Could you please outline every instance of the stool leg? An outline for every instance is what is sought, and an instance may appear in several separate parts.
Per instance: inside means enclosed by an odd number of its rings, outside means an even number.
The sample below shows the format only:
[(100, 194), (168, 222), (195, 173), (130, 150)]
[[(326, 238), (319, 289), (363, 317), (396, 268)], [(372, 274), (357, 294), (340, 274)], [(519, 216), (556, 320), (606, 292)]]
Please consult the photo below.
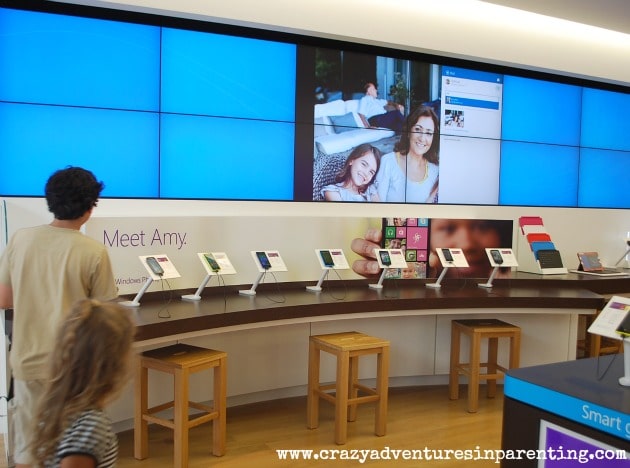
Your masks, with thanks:
[(517, 330), (514, 334), (510, 339), (510, 349), (509, 368), (512, 369), (518, 368), (520, 364), (520, 349), (521, 333)]
[[(359, 360), (358, 356), (350, 357), (349, 375), (348, 384), (349, 399), (356, 399), (358, 396), (358, 368)], [(356, 421), (358, 404), (349, 404), (348, 411), (347, 421), (351, 422)]]
[(134, 387), (134, 397), (135, 401), (134, 408), (134, 458), (141, 460), (148, 457), (148, 423), (142, 416), (147, 413), (148, 406), (148, 369), (141, 365), (141, 358), (139, 355), (137, 358)]
[(227, 358), (221, 358), (218, 366), (214, 367), (214, 373), (213, 380), (214, 388), (213, 392), (214, 406), (214, 410), (218, 413), (216, 418), (213, 421), (213, 455), (217, 456), (221, 456), (225, 454), (226, 446), (226, 409), (227, 365)]
[(452, 325), (451, 330), (451, 351), (450, 362), (449, 385), (449, 397), (452, 401), (458, 399), (459, 395), (459, 373), (458, 369), (460, 356), (460, 335), (459, 331), (455, 325)]
[(376, 389), (379, 399), (377, 404), (375, 426), (375, 435), (380, 436), (384, 436), (386, 433), (387, 415), (388, 403), (388, 386), (389, 364), (389, 354), (390, 350), (389, 346), (384, 346), (381, 352), (377, 356), (377, 366)]
[(348, 388), (350, 359), (348, 351), (343, 351), (337, 357), (337, 366), (335, 404), (335, 443), (339, 445), (345, 444), (347, 439), (347, 425), (348, 403)]
[(311, 339), (309, 343), (308, 380), (307, 401), (307, 428), (314, 429), (318, 427), (319, 417), (319, 396), (317, 392), (319, 385), (320, 355), (320, 351)]
[[(497, 374), (498, 345), (498, 338), (489, 338), (488, 343), (487, 371), (488, 374)], [(487, 397), (491, 398), (495, 397), (497, 384), (496, 383), (496, 377), (491, 379), (487, 379)]]
[(480, 337), (478, 333), (472, 333), (470, 341), (470, 364), (468, 390), (468, 412), (472, 413), (477, 412), (478, 408), (479, 379), (480, 365)]
[(186, 468), (188, 465), (188, 407), (189, 384), (188, 380), (189, 374), (187, 370), (177, 369), (174, 374), (174, 463), (174, 468)]

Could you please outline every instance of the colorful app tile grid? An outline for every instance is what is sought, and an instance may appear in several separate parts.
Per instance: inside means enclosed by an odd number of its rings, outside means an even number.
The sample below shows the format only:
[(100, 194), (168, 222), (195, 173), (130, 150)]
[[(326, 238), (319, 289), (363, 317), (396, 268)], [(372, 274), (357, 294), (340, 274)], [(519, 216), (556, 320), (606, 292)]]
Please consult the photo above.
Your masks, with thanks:
[(402, 249), (405, 254), (405, 259), (408, 265), (408, 269), (391, 269), (386, 272), (386, 278), (401, 278), (405, 279), (422, 278), (426, 278), (428, 257), (429, 218), (383, 218), (383, 248), (392, 249)]

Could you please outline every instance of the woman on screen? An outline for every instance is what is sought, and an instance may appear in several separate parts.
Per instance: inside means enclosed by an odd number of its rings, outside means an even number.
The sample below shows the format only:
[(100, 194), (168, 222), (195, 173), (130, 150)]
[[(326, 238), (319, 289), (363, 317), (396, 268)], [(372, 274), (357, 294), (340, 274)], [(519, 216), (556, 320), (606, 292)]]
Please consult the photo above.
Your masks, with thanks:
[(394, 147), (394, 151), (383, 156), (376, 182), (378, 193), (381, 201), (390, 202), (437, 203), (438, 175), (439, 120), (435, 112), (431, 107), (422, 105), (413, 111), (405, 120), (402, 134), (399, 141)]
[(373, 184), (381, 163), (381, 154), (380, 150), (367, 143), (358, 146), (350, 153), (343, 167), (337, 175), (335, 179), (336, 183), (325, 186), (322, 190), (322, 195), (326, 201), (353, 201), (366, 202), (364, 201), (376, 202), (380, 201), (376, 190)]

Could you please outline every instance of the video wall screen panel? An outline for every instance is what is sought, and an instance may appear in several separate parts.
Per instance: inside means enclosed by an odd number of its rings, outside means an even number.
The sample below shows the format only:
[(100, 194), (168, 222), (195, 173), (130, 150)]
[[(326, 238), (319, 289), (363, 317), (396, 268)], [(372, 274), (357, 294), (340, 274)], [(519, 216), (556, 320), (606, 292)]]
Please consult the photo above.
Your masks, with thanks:
[(504, 82), (503, 98), (509, 105), (505, 106), (502, 113), (502, 120), (501, 139), (509, 141), (554, 144), (576, 147), (580, 145), (582, 87), (578, 86), (507, 75)]
[(582, 122), (581, 146), (588, 148), (608, 149), (626, 151), (630, 151), (630, 140), (627, 121), (624, 117), (624, 112), (630, 105), (630, 93), (611, 92), (602, 90), (585, 88), (583, 91)]
[(577, 147), (507, 141), (502, 143), (501, 152), (502, 152), (500, 178), (501, 182), (499, 204), (504, 205), (561, 206), (577, 206), (578, 186), (579, 151)]
[(53, 172), (68, 165), (86, 167), (93, 171), (106, 185), (104, 192), (108, 197), (130, 197), (157, 198), (159, 177), (156, 161), (159, 139), (159, 118), (157, 113), (126, 111), (92, 108), (0, 103), (0, 185), (3, 193), (18, 196), (42, 195), (46, 181)]
[(628, 172), (630, 144), (621, 114), (630, 105), (630, 94), (626, 88), (471, 62), (301, 36), (160, 16), (46, 2), (12, 2), (0, 12), (0, 196), (42, 196), (45, 179), (53, 170), (70, 165), (83, 165), (105, 182), (104, 197), (335, 202), (349, 202), (621, 208), (630, 207), (625, 189), (600, 182)]
[(162, 32), (162, 42), (161, 111), (168, 113), (179, 113), (291, 122), (295, 122), (296, 45), (215, 34), (165, 28)]
[(581, 154), (579, 172), (580, 182), (578, 196), (578, 206), (589, 207), (613, 207), (630, 208), (630, 197), (628, 191), (628, 174), (630, 174), (630, 152), (592, 149), (582, 149)]
[(0, 77), (0, 101), (134, 110), (157, 111), (159, 104), (160, 40), (160, 28), (113, 21), (7, 9), (2, 8), (0, 12)]
[(205, 199), (236, 199), (289, 201), (293, 199), (293, 177), (294, 137), (295, 131), (293, 123), (256, 120), (165, 114), (161, 118), (161, 138), (160, 192), (162, 197), (171, 198)]

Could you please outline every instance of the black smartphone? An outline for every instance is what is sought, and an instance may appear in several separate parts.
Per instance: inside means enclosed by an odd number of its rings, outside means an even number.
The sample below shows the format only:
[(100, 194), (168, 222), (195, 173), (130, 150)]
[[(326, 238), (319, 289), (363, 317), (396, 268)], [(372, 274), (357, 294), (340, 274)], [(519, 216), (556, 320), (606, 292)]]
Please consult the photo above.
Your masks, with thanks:
[(213, 272), (217, 272), (220, 270), (220, 266), (211, 254), (204, 254), (204, 256), (211, 269)]
[(630, 337), (630, 313), (627, 313), (626, 315), (617, 328), (616, 331), (618, 334), (624, 337)]
[(382, 250), (379, 252), (380, 259), (382, 264), (386, 266), (390, 266), (391, 264), (391, 259), (388, 251)]
[(446, 262), (453, 262), (454, 260), (450, 251), (451, 250), (447, 248), (443, 248), (442, 251), (444, 258)]
[(147, 264), (150, 268), (156, 275), (161, 276), (164, 274), (164, 271), (155, 257), (148, 257), (147, 256), (146, 261)]
[(333, 267), (334, 265), (334, 261), (330, 252), (331, 251), (325, 250), (321, 250), (320, 253), (324, 266), (329, 267)]
[(490, 250), (490, 252), (493, 261), (498, 265), (499, 265), (503, 263), (503, 259), (501, 255), (499, 250), (495, 249)]
[(261, 251), (260, 252), (256, 252), (256, 255), (261, 266), (264, 270), (267, 270), (271, 268), (271, 265), (269, 260), (265, 252)]

